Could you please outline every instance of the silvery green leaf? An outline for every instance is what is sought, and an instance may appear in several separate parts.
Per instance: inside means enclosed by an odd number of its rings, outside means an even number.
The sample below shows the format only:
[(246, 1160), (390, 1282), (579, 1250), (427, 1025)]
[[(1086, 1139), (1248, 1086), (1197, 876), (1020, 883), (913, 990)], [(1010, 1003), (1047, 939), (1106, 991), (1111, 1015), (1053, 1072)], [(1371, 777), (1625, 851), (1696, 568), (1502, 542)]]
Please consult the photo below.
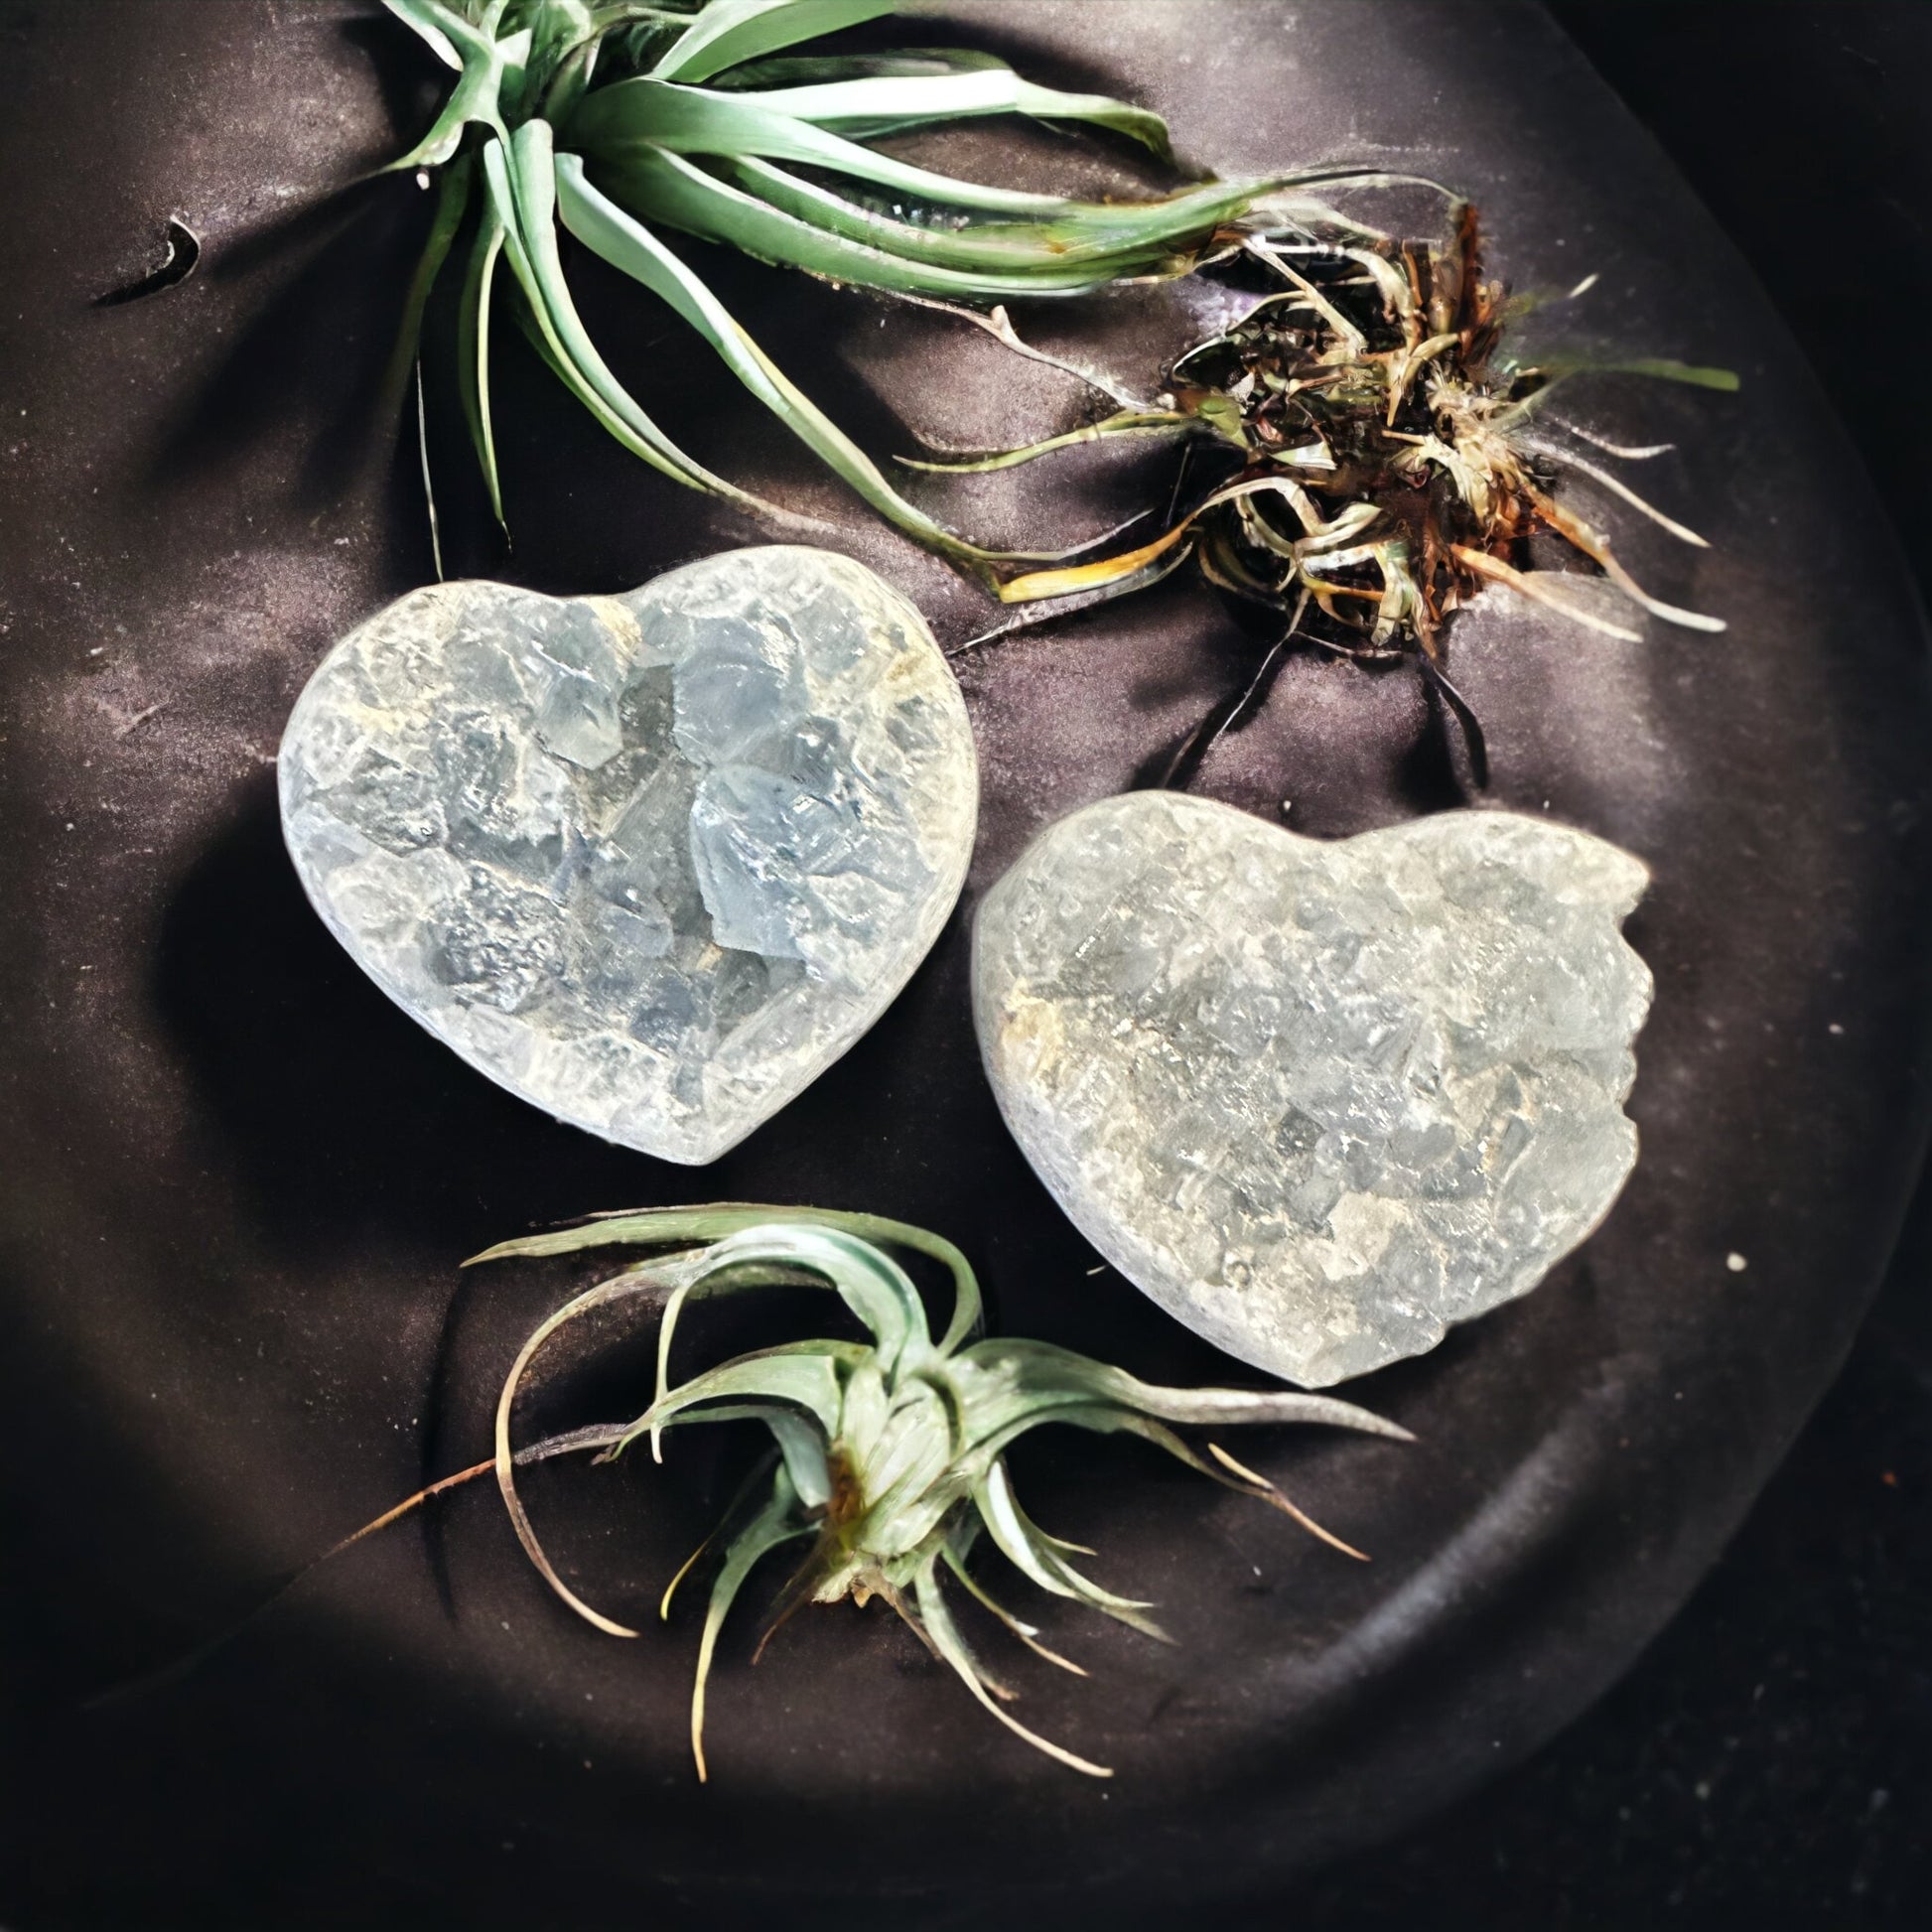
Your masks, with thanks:
[(1073, 1769), (1098, 1778), (1111, 1777), (1111, 1769), (1083, 1758), (1033, 1731), (1001, 1708), (953, 1620), (930, 1566), (917, 1579), (917, 1602), (923, 1622), (939, 1655), (950, 1665), (976, 1700), (1003, 1724), (1035, 1748)]
[(894, 12), (897, 0), (712, 0), (653, 69), (656, 78), (698, 82), (744, 62), (757, 60), (786, 47)]
[(1011, 113), (1099, 124), (1129, 136), (1165, 160), (1173, 160), (1166, 123), (1158, 114), (1106, 96), (1069, 93), (1028, 82), (1003, 63), (933, 74), (881, 74), (776, 90), (759, 96), (773, 110), (863, 138), (959, 119)]
[(647, 151), (740, 157), (748, 155), (813, 165), (899, 191), (923, 202), (1008, 214), (1043, 216), (1065, 212), (1080, 205), (1064, 198), (966, 182), (898, 161), (839, 135), (764, 106), (756, 97), (673, 86), (641, 76), (593, 91), (574, 113), (564, 132), (567, 145), (599, 169)]
[(1072, 1767), (1103, 1776), (1104, 1770), (1016, 1724), (997, 1706), (1012, 1695), (972, 1655), (939, 1584), (943, 1567), (1000, 1622), (1047, 1661), (1077, 1672), (965, 1568), (980, 1523), (999, 1552), (1034, 1586), (1166, 1641), (1146, 1602), (1105, 1589), (1068, 1560), (1090, 1554), (1035, 1525), (1014, 1494), (1001, 1449), (1043, 1422), (1063, 1422), (1093, 1434), (1136, 1434), (1218, 1483), (1284, 1511), (1344, 1552), (1267, 1479), (1211, 1444), (1203, 1457), (1163, 1419), (1191, 1423), (1319, 1422), (1404, 1434), (1351, 1406), (1286, 1391), (1164, 1390), (1066, 1349), (1020, 1341), (965, 1345), (959, 1323), (936, 1348), (924, 1340), (923, 1315), (903, 1271), (855, 1231), (862, 1222), (912, 1250), (954, 1257), (950, 1244), (899, 1224), (799, 1209), (788, 1222), (763, 1218), (785, 1211), (731, 1205), (651, 1211), (507, 1244), (491, 1253), (561, 1253), (605, 1242), (633, 1245), (714, 1237), (706, 1244), (629, 1271), (575, 1298), (540, 1326), (520, 1351), (499, 1399), (495, 1471), (525, 1551), (564, 1601), (605, 1631), (632, 1634), (582, 1601), (549, 1563), (514, 1492), (520, 1453), (509, 1441), (508, 1416), (523, 1375), (550, 1334), (616, 1297), (646, 1292), (670, 1296), (669, 1318), (686, 1294), (816, 1276), (875, 1329), (873, 1343), (808, 1338), (737, 1357), (669, 1389), (661, 1349), (658, 1398), (627, 1428), (594, 1432), (611, 1457), (647, 1430), (740, 1421), (763, 1426), (778, 1451), (767, 1501), (747, 1521), (741, 1500), (665, 1590), (665, 1611), (679, 1581), (714, 1543), (725, 1548), (701, 1639), (693, 1708), (693, 1748), (702, 1776), (704, 1693), (722, 1623), (754, 1567), (778, 1544), (812, 1535), (815, 1541), (781, 1599), (776, 1623), (808, 1600), (882, 1597), (985, 1705), (1027, 1741)]
[(488, 142), (483, 149), (485, 175), (505, 231), (505, 251), (529, 301), (531, 316), (549, 348), (553, 367), (614, 436), (638, 456), (678, 482), (756, 506), (758, 498), (722, 480), (687, 456), (647, 415), (613, 374), (586, 333), (565, 281), (556, 242), (554, 158), (548, 123), (531, 120), (516, 131), (507, 159), (501, 142)]
[(690, 1736), (700, 1782), (708, 1777), (703, 1742), (705, 1691), (719, 1632), (737, 1595), (754, 1568), (771, 1551), (811, 1531), (810, 1523), (798, 1521), (799, 1500), (782, 1465), (773, 1475), (771, 1497), (763, 1509), (735, 1538), (728, 1549), (710, 1596), (700, 1642), (691, 1710)]
[[(499, 42), (487, 26), (477, 25), (440, 0), (383, 0), (384, 5), (418, 33), (445, 64), (461, 70), (457, 84), (429, 132), (409, 152), (387, 165), (386, 173), (438, 166), (454, 157), (468, 125), (477, 122), (507, 140), (503, 95), (517, 87), (531, 38), (528, 29)], [(492, 23), (501, 6), (493, 6), (484, 19)]]
[(505, 523), (495, 444), (489, 386), (491, 320), (495, 269), (503, 249), (504, 225), (493, 196), (486, 193), (473, 243), (458, 313), (458, 378), (463, 411), (484, 480), (491, 507), (500, 529)]
[(730, 1203), (698, 1207), (670, 1207), (605, 1214), (573, 1226), (508, 1240), (472, 1257), (466, 1266), (518, 1257), (533, 1258), (574, 1253), (601, 1247), (681, 1247), (716, 1241), (747, 1229), (774, 1223), (837, 1228), (864, 1240), (920, 1254), (945, 1266), (952, 1279), (956, 1306), (940, 1350), (949, 1354), (982, 1324), (981, 1299), (974, 1271), (956, 1244), (924, 1229), (881, 1216), (809, 1207)]
[(751, 1401), (782, 1403), (813, 1419), (828, 1441), (837, 1439), (842, 1403), (842, 1388), (835, 1357), (824, 1352), (822, 1344), (798, 1343), (739, 1358), (704, 1373), (683, 1384), (637, 1419), (625, 1440), (626, 1444), (654, 1427), (664, 1428), (700, 1404), (711, 1402)]
[(932, 548), (970, 562), (985, 562), (990, 556), (944, 529), (891, 486), (872, 460), (778, 369), (704, 284), (670, 249), (584, 179), (581, 158), (568, 154), (557, 161), (558, 206), (565, 224), (595, 252), (661, 297), (712, 345), (741, 382), (870, 505)]

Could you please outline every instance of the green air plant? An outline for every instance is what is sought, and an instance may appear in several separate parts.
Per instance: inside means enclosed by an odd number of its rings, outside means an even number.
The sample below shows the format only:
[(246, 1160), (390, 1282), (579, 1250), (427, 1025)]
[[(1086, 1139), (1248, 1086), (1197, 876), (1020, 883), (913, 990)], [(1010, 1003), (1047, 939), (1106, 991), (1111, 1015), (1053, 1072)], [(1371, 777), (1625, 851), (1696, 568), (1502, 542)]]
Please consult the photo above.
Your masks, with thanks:
[(1285, 620), (1254, 673), (1202, 723), (1169, 767), (1174, 781), (1263, 694), (1284, 652), (1297, 641), (1366, 664), (1411, 657), (1463, 725), (1479, 782), (1486, 767), (1480, 728), (1445, 671), (1445, 621), (1485, 584), (1497, 584), (1570, 621), (1626, 640), (1639, 633), (1576, 600), (1574, 574), (1529, 568), (1528, 540), (1551, 532), (1635, 608), (1694, 631), (1722, 631), (1723, 621), (1652, 598), (1618, 561), (1603, 533), (1558, 493), (1563, 479), (1584, 476), (1691, 546), (1709, 546), (1579, 448), (1634, 460), (1663, 450), (1612, 446), (1551, 418), (1547, 406), (1562, 381), (1587, 369), (1617, 369), (1728, 391), (1738, 386), (1731, 372), (1667, 361), (1518, 360), (1507, 348), (1507, 323), (1534, 305), (1483, 276), (1477, 210), (1459, 203), (1451, 241), (1396, 241), (1327, 210), (1270, 229), (1258, 218), (1233, 247), (1273, 285), (1234, 325), (1186, 351), (1172, 367), (1166, 394), (1027, 448), (910, 466), (958, 473), (1012, 467), (1087, 441), (1160, 435), (1184, 439), (1181, 478), (1196, 477), (1197, 499), (1152, 539), (1096, 560), (1007, 577), (1001, 599), (1052, 612), (1127, 594), (1159, 581), (1187, 561), (1234, 600)]
[[(494, 297), (507, 294), (514, 319), (560, 380), (620, 444), (679, 483), (768, 509), (676, 445), (620, 382), (586, 332), (566, 283), (558, 227), (657, 296), (706, 341), (740, 381), (878, 513), (954, 562), (986, 577), (997, 555), (946, 530), (892, 486), (875, 463), (779, 369), (662, 235), (671, 229), (848, 286), (943, 305), (996, 305), (1020, 297), (1075, 294), (1121, 280), (1181, 275), (1250, 205), (1264, 185), (1207, 181), (1157, 201), (1101, 204), (969, 182), (913, 166), (871, 145), (879, 138), (990, 115), (1014, 114), (1110, 128), (1169, 161), (1167, 128), (1156, 114), (1114, 99), (1035, 86), (987, 54), (941, 49), (877, 54), (796, 52), (824, 35), (895, 12), (895, 0), (384, 0), (459, 76), (432, 130), (392, 168), (440, 171), (432, 229), (408, 295), (396, 370), (411, 366), (428, 298), (467, 225), (471, 231), (460, 299), (459, 381), (469, 428), (499, 523), (503, 514), (488, 388)], [(1018, 345), (1002, 316), (994, 331)]]
[[(1014, 1697), (970, 1651), (941, 1583), (945, 1578), (1047, 1662), (1086, 1674), (1041, 1643), (1036, 1629), (1000, 1605), (968, 1564), (981, 1533), (1032, 1584), (1166, 1641), (1146, 1602), (1109, 1592), (1070, 1561), (1093, 1553), (1041, 1531), (1016, 1498), (1004, 1454), (1023, 1435), (1045, 1424), (1140, 1437), (1225, 1486), (1280, 1510), (1347, 1555), (1360, 1556), (1307, 1518), (1275, 1485), (1212, 1444), (1200, 1454), (1173, 1427), (1314, 1422), (1408, 1440), (1402, 1429), (1344, 1401), (1294, 1391), (1159, 1388), (1079, 1353), (1037, 1341), (984, 1337), (980, 1292), (971, 1266), (953, 1243), (916, 1227), (861, 1213), (732, 1204), (624, 1213), (491, 1247), (476, 1261), (562, 1255), (603, 1247), (654, 1251), (567, 1303), (531, 1332), (507, 1374), (497, 1406), (493, 1456), (429, 1487), (335, 1547), (334, 1556), (437, 1494), (493, 1471), (522, 1548), (559, 1597), (598, 1629), (622, 1638), (638, 1634), (586, 1602), (563, 1581), (544, 1552), (516, 1487), (519, 1466), (586, 1449), (607, 1463), (643, 1439), (659, 1458), (665, 1432), (701, 1424), (756, 1422), (769, 1431), (770, 1449), (715, 1532), (675, 1576), (659, 1606), (667, 1618), (678, 1584), (712, 1551), (717, 1561), (700, 1639), (691, 1712), (691, 1747), (702, 1780), (705, 1691), (721, 1627), (752, 1573), (768, 1554), (791, 1552), (792, 1569), (771, 1628), (802, 1603), (883, 1598), (996, 1718), (1048, 1756), (1091, 1776), (1111, 1773), (1023, 1726), (1002, 1707)], [(654, 1398), (637, 1416), (514, 1446), (511, 1427), (517, 1396), (538, 1353), (566, 1324), (638, 1296), (661, 1304)], [(680, 1313), (690, 1301), (784, 1284), (836, 1293), (869, 1338), (811, 1338), (756, 1350), (673, 1384), (669, 1362)], [(893, 1251), (937, 1263), (951, 1278), (954, 1305), (944, 1333), (934, 1341), (918, 1290)]]

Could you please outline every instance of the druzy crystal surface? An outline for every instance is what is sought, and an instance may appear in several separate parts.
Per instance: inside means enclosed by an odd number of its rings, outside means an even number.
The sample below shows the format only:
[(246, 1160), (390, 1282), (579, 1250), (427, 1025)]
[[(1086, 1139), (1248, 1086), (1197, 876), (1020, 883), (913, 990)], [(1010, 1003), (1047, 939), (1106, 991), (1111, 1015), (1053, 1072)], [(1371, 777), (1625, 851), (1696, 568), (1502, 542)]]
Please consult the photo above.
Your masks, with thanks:
[(621, 1144), (683, 1163), (712, 1161), (804, 1088), (871, 1026), (928, 950), (957, 898), (975, 835), (978, 784), (971, 734), (956, 684), (915, 609), (858, 563), (815, 549), (781, 546), (735, 551), (679, 569), (626, 596), (557, 600), (486, 581), (445, 584), (408, 595), (337, 644), (301, 695), (283, 741), (279, 774), (286, 841), (311, 898), (336, 935), (386, 993), (477, 1067), (554, 1115)]
[(1448, 1326), (1525, 1293), (1602, 1220), (1636, 1161), (1636, 1130), (1620, 1109), (1635, 1077), (1632, 1044), (1651, 1000), (1651, 976), (1617, 929), (1648, 882), (1637, 859), (1586, 833), (1503, 811), (1456, 811), (1334, 843), (1311, 841), (1212, 801), (1153, 790), (1102, 800), (1047, 828), (985, 899), (975, 930), (974, 993), (981, 1048), (1004, 1116), (1030, 1161), (1070, 1217), (1118, 1270), (1196, 1331), (1240, 1358), (1305, 1385), (1321, 1386), (1433, 1348)]

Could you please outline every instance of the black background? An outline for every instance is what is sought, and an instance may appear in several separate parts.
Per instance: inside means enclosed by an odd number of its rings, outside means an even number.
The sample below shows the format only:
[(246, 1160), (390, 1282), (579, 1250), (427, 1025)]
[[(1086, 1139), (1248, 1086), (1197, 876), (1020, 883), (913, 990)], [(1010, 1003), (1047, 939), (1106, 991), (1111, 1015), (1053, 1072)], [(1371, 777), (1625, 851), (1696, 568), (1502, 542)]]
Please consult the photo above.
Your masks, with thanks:
[[(1551, 1747), (1422, 1833), (1325, 1872), (1298, 1903), (1303, 1923), (1335, 1932), (1401, 1927), (1902, 1926), (1921, 1924), (1932, 1871), (1932, 1189), (1922, 1191), (1889, 1279), (1848, 1367), (1712, 1576), (1624, 1683)], [(1896, 377), (1894, 357), (1932, 335), (1932, 152), (1923, 133), (1923, 88), (1932, 75), (1932, 8), (1911, 0), (1632, 4), (1630, 0), (1551, 0), (1551, 11), (1657, 138), (1747, 258), (1841, 412), (1892, 515), (1923, 594), (1932, 599), (1932, 386)]]

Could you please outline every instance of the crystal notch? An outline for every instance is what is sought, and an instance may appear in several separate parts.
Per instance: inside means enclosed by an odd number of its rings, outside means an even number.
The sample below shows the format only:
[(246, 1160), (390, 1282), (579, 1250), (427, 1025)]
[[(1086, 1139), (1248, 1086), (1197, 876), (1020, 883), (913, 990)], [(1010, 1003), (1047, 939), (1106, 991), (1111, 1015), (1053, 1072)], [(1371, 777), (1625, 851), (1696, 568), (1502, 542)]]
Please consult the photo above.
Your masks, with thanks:
[(1635, 1163), (1636, 1130), (1622, 1111), (1653, 983), (1617, 928), (1647, 887), (1646, 869), (1621, 849), (1568, 827), (1500, 811), (1455, 811), (1338, 842), (1312, 841), (1202, 798), (1149, 790), (1100, 801), (1048, 827), (986, 897), (975, 928), (974, 997), (981, 1048), (1002, 1112), (1028, 1159), (1069, 1216), (1117, 1269), (1194, 1330), (1245, 1361), (1306, 1385), (1323, 1386), (1434, 1347), (1448, 1327), (1527, 1292), (1603, 1219)]
[(557, 600), (490, 582), (448, 583), (409, 594), (336, 644), (300, 696), (281, 746), (280, 784), (285, 838), (306, 890), (330, 929), (391, 998), (475, 1066), (535, 1105), (607, 1139), (687, 1165), (713, 1161), (801, 1091), (873, 1025), (935, 941), (961, 889), (977, 823), (973, 740), (958, 689), (917, 611), (862, 565), (817, 549), (777, 546), (730, 552), (677, 570), (626, 596)]

